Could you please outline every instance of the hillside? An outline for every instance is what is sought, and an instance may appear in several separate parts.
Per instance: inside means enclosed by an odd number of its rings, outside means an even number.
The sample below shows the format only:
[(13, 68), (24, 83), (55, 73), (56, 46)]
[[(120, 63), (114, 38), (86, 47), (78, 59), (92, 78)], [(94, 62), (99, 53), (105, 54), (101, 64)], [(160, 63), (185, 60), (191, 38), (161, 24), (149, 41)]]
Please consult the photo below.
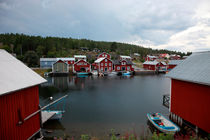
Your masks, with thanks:
[(161, 53), (178, 54), (182, 56), (187, 54), (184, 53), (166, 50), (154, 50), (150, 48), (145, 48), (141, 46), (133, 45), (124, 43), (114, 42), (95, 41), (91, 40), (83, 39), (63, 38), (59, 37), (50, 37), (32, 36), (21, 34), (0, 34), (0, 47), (1, 49), (5, 49), (11, 53), (12, 53), (16, 54), (17, 58), (26, 63), (30, 66), (38, 66), (39, 64), (39, 58), (42, 57), (71, 57), (76, 54), (82, 54), (87, 55), (88, 61), (91, 62), (94, 60), (96, 55), (101, 52), (107, 52), (112, 54), (113, 58), (115, 58), (119, 55), (129, 55), (135, 53), (139, 53), (141, 57), (140, 59), (144, 58), (147, 54), (156, 54)]

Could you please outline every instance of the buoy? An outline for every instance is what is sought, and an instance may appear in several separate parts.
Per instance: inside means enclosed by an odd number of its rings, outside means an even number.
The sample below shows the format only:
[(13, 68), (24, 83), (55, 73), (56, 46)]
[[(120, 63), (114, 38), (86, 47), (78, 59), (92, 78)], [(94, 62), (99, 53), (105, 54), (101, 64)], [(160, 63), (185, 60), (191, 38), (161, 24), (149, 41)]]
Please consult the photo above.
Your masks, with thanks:
[(51, 95), (50, 100), (53, 100), (53, 97)]

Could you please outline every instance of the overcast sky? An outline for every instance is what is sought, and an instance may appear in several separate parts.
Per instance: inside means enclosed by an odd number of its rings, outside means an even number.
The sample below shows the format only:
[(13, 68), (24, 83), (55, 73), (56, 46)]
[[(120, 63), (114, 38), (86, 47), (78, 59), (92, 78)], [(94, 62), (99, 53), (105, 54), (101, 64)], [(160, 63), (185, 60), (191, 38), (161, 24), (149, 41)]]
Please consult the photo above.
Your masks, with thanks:
[(22, 33), (30, 35), (53, 36), (61, 37), (84, 38), (101, 41), (113, 41), (129, 43), (157, 49), (167, 49), (185, 52), (190, 51), (203, 51), (210, 50), (210, 0), (0, 0), (0, 33)]

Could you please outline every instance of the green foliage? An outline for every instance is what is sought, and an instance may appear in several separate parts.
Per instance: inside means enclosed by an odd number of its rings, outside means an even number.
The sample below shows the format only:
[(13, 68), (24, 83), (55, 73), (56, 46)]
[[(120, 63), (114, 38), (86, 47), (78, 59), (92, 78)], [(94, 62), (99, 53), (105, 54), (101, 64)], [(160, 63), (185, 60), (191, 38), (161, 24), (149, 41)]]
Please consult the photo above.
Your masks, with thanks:
[(37, 52), (31, 51), (27, 51), (26, 54), (25, 54), (23, 59), (26, 64), (30, 67), (33, 67), (38, 65), (39, 58), (37, 54), (35, 53)]
[[(40, 57), (67, 57), (71, 56), (71, 57), (76, 54), (82, 54), (86, 55), (88, 53), (86, 52), (81, 51), (81, 48), (86, 48), (91, 51), (96, 48), (97, 49), (101, 51), (99, 52), (104, 52), (112, 53), (112, 56), (123, 55), (129, 55), (135, 53), (139, 53), (141, 57), (138, 59), (142, 60), (147, 54), (157, 54), (161, 53), (176, 54), (183, 56), (187, 54), (179, 52), (174, 51), (162, 50), (154, 50), (150, 48), (145, 48), (141, 46), (134, 45), (123, 43), (113, 42), (95, 41), (84, 39), (61, 38), (57, 37), (50, 37), (32, 36), (21, 34), (0, 34), (0, 43), (4, 43), (3, 44), (0, 48), (7, 50), (8, 52), (12, 52), (16, 53), (17, 58), (21, 58), (22, 55), (29, 51), (35, 51), (39, 58)], [(29, 62), (23, 61), (27, 64)], [(26, 60), (28, 59), (23, 59)]]
[(165, 134), (161, 133), (158, 135), (155, 133), (154, 133), (151, 139), (152, 140), (174, 140), (174, 138), (173, 134)]
[(87, 134), (83, 134), (82, 136), (81, 134), (81, 140), (89, 140), (90, 138)]

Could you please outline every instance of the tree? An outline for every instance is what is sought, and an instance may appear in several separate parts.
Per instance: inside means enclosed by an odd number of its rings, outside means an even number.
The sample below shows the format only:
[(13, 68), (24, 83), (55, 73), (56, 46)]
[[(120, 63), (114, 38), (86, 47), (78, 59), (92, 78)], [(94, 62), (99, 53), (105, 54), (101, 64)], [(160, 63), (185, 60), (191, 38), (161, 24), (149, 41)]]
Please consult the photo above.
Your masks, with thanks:
[(117, 48), (117, 43), (115, 42), (114, 41), (111, 45), (110, 50), (111, 52), (115, 52)]
[(38, 56), (36, 52), (34, 51), (27, 51), (24, 56), (24, 57), (23, 61), (30, 67), (38, 66), (39, 57)]

